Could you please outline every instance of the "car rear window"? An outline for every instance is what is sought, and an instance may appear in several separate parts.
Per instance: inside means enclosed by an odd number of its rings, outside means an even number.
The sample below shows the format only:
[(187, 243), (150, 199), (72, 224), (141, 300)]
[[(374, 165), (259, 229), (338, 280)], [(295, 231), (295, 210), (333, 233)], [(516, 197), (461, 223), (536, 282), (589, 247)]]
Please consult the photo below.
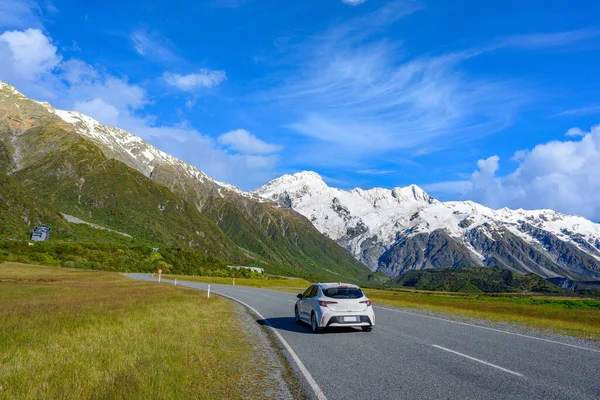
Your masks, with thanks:
[(332, 298), (341, 299), (357, 299), (363, 297), (363, 294), (360, 288), (343, 288), (338, 287), (325, 289), (323, 291), (324, 296)]

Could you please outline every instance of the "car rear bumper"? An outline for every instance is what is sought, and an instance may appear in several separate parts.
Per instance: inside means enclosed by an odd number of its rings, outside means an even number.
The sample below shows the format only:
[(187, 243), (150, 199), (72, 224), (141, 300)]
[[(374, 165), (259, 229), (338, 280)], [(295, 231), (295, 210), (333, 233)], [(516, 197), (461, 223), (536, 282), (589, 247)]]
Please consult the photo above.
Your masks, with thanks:
[(344, 316), (334, 316), (330, 317), (326, 324), (326, 327), (335, 327), (358, 326), (373, 326), (374, 324), (373, 318), (367, 315), (357, 315), (357, 321), (344, 321)]
[[(373, 312), (370, 309), (357, 312), (343, 312), (345, 313), (329, 310), (323, 310), (322, 318), (319, 325), (321, 327), (334, 327), (369, 326), (375, 326), (375, 317)], [(344, 320), (348, 317), (355, 317), (355, 321), (350, 321)]]

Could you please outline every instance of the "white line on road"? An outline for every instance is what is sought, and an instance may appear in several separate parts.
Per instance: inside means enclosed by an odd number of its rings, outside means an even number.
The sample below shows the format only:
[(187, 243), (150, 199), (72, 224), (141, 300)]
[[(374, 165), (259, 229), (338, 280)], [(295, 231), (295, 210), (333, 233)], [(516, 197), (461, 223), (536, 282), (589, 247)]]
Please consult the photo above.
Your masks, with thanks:
[[(218, 295), (228, 298), (237, 302), (246, 307), (254, 313), (270, 327), (271, 327), (272, 331), (281, 342), (289, 353), (293, 359), (315, 394), (318, 400), (327, 400), (325, 395), (316, 382), (310, 373), (288, 343), (281, 335), (271, 324), (266, 318), (255, 309), (246, 303), (238, 299), (221, 293), (213, 292)], [(195, 289), (204, 290), (203, 288), (196, 286), (187, 286)], [(184, 282), (188, 284), (193, 282)], [(169, 282), (167, 279), (165, 283)]]
[(451, 320), (438, 317), (430, 316), (387, 307), (375, 306), (378, 308), (390, 311), (418, 316), (452, 323), (473, 327), (488, 330), (507, 334), (522, 337), (546, 342), (570, 347), (600, 353), (600, 350), (579, 346), (575, 345), (547, 339), (511, 332), (493, 328), (486, 327), (468, 323), (456, 321)]
[(260, 318), (264, 321), (264, 323), (271, 327), (273, 332), (278, 338), (290, 354), (307, 381), (313, 390), (318, 400), (328, 400), (324, 394), (310, 373), (288, 343), (285, 340), (277, 330), (272, 326), (270, 322), (266, 319), (255, 309), (249, 305), (242, 301), (233, 297), (219, 293), (216, 293), (222, 296), (238, 302), (246, 307), (256, 314)]
[(464, 354), (459, 352), (436, 345), (431, 345), (435, 348), (443, 350), (463, 357), (489, 366), (503, 371), (517, 376), (523, 377), (523, 375), (519, 373), (512, 371), (496, 365)]

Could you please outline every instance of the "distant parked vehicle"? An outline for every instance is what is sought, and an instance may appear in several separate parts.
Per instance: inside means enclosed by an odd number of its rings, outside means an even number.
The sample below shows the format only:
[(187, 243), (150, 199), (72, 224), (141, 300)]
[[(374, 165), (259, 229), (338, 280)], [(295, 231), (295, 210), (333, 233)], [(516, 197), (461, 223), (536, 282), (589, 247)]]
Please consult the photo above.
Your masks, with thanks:
[(310, 324), (312, 331), (316, 333), (328, 327), (359, 327), (364, 331), (371, 331), (375, 324), (375, 317), (371, 301), (367, 298), (359, 287), (355, 285), (342, 283), (321, 283), (310, 286), (303, 294), (297, 294), (298, 299), (295, 305), (295, 318), (297, 323), (304, 322)]

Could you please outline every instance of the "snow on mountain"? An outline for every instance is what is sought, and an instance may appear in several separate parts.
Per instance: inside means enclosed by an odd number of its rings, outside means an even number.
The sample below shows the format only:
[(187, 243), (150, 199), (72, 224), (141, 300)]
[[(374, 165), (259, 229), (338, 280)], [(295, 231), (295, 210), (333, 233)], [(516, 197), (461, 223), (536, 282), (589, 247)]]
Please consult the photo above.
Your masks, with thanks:
[[(436, 267), (434, 256), (440, 258), (440, 250), (435, 247), (449, 244), (454, 250), (451, 262), (511, 266), (522, 272), (535, 272), (548, 277), (559, 276), (570, 267), (578, 274), (600, 279), (600, 225), (581, 217), (566, 215), (550, 210), (494, 210), (470, 201), (440, 202), (415, 185), (390, 190), (378, 188), (368, 190), (356, 189), (346, 191), (329, 187), (315, 172), (303, 172), (292, 175), (285, 175), (257, 189), (254, 193), (294, 209), (312, 221), (316, 228), (344, 247), (373, 271), (382, 270), (394, 277), (406, 269)], [(405, 249), (411, 240), (420, 242), (413, 250), (422, 253), (416, 255), (407, 253)], [(531, 246), (531, 256), (524, 251), (509, 250), (510, 246), (523, 247)], [(561, 252), (570, 251), (578, 256), (568, 261)], [(403, 253), (402, 257), (389, 255), (393, 251)], [(390, 265), (391, 260), (401, 261), (402, 265)], [(443, 233), (442, 238), (432, 234)], [(582, 264), (569, 266), (569, 262)], [(431, 243), (433, 237), (438, 244)], [(514, 253), (521, 254), (516, 259)]]
[[(308, 218), (320, 231), (336, 241), (346, 237), (350, 230), (366, 231), (371, 235), (377, 235), (379, 239), (388, 245), (394, 241), (395, 233), (400, 227), (408, 225), (411, 215), (425, 207), (439, 202), (415, 185), (391, 190), (378, 188), (367, 190), (358, 188), (348, 191), (328, 187), (319, 175), (313, 172), (302, 172), (294, 175), (285, 175), (265, 185), (254, 192), (262, 197), (276, 201), (296, 210)], [(355, 254), (360, 251), (361, 237), (357, 236), (351, 243), (351, 251)]]
[(205, 185), (216, 187), (217, 192), (222, 195), (222, 191), (231, 191), (241, 195), (246, 195), (243, 191), (232, 185), (214, 180), (197, 168), (170, 155), (156, 148), (137, 136), (119, 128), (106, 126), (90, 117), (75, 111), (55, 110), (48, 105), (51, 111), (64, 121), (72, 125), (78, 133), (98, 143), (108, 156), (119, 160), (136, 169), (152, 179), (158, 170), (175, 170), (179, 178), (196, 180)]

